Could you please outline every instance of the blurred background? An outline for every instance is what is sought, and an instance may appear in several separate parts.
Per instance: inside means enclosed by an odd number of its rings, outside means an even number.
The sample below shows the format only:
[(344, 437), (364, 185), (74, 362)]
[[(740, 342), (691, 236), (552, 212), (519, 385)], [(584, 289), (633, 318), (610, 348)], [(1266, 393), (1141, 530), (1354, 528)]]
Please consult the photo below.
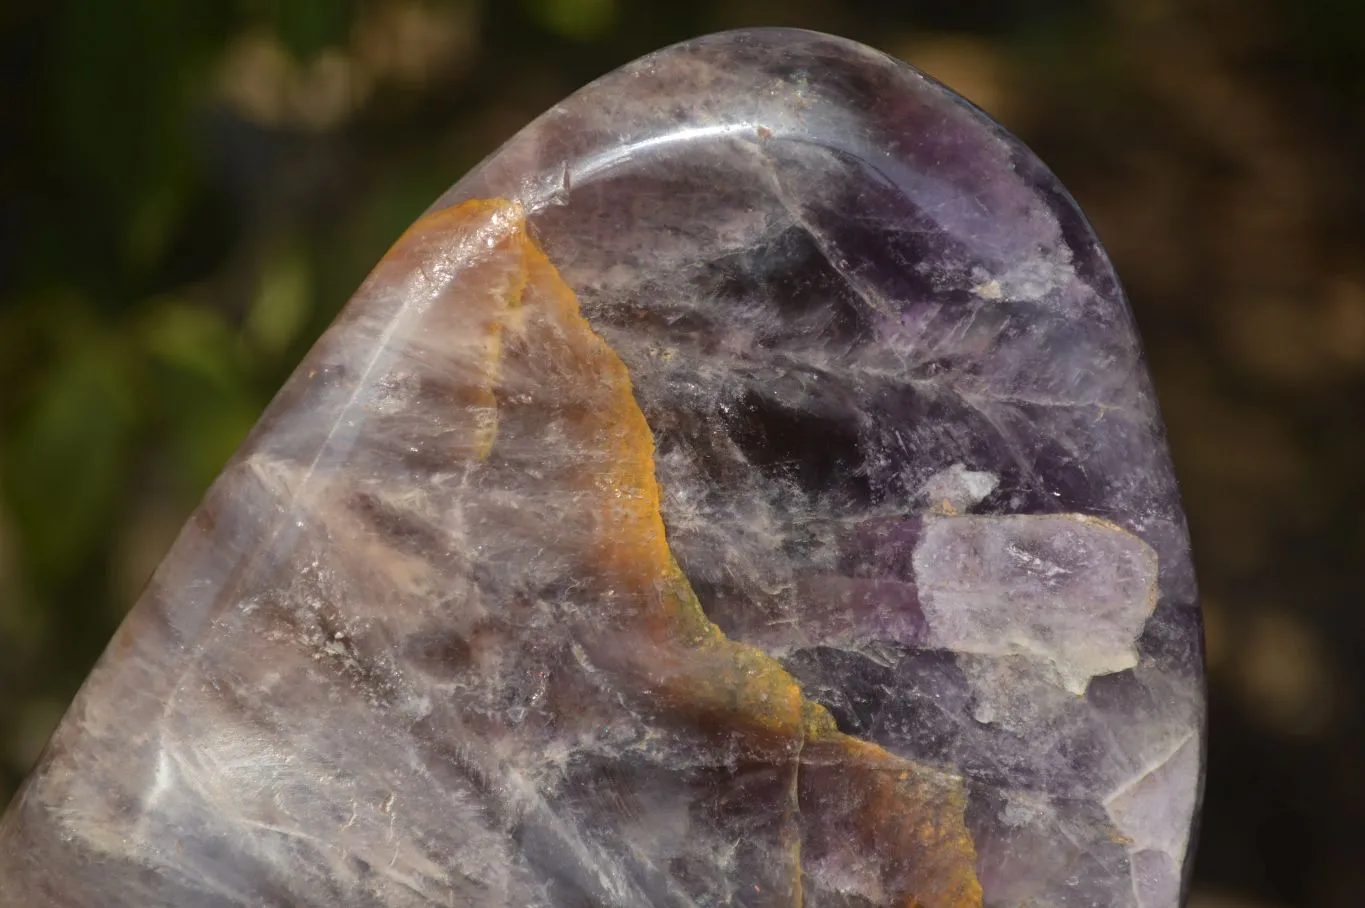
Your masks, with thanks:
[(385, 248), (445, 188), (531, 118), (587, 81), (647, 51), (704, 32), (751, 24), (803, 25), (863, 40), (935, 74), (1019, 133), (1059, 174), (1094, 221), (1126, 283), (1146, 339), (1188, 507), (1207, 610), (1211, 705), (1209, 776), (1193, 908), (1358, 908), (1365, 903), (1365, 518), (1365, 2), (1345, 0), (703, 0), (675, 3), (622, 0), (20, 0), (0, 5), (0, 805), (5, 802), (185, 517), (275, 390)]

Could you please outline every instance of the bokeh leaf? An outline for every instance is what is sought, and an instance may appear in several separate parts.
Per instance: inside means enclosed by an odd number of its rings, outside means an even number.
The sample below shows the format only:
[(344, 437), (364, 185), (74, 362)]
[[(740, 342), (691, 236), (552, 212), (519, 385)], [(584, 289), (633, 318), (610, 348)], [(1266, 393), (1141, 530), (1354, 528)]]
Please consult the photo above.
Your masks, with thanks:
[(524, 0), (528, 14), (543, 27), (556, 34), (575, 41), (590, 41), (600, 37), (611, 29), (615, 23), (618, 12), (615, 0)]
[(240, 368), (236, 360), (231, 329), (219, 311), (185, 300), (165, 300), (151, 307), (139, 326), (136, 334), (140, 349), (154, 361), (181, 371), (195, 375), (221, 389), (229, 388), (240, 382)]
[(273, 22), (276, 34), (282, 43), (297, 59), (308, 60), (326, 48), (343, 43), (347, 39), (351, 21), (351, 3), (346, 0), (277, 0), (273, 6)]
[(307, 322), (313, 306), (313, 290), (309, 262), (301, 249), (285, 245), (268, 260), (262, 271), (258, 292), (248, 314), (245, 326), (247, 337), (257, 350), (273, 357), (283, 353), (297, 337)]
[(128, 457), (135, 413), (134, 372), (127, 348), (116, 338), (98, 334), (73, 343), (55, 363), (28, 413), (8, 440), (8, 492), (16, 518), (26, 527), (27, 558), (42, 574), (79, 561), (100, 537), (122, 489), (121, 480)]

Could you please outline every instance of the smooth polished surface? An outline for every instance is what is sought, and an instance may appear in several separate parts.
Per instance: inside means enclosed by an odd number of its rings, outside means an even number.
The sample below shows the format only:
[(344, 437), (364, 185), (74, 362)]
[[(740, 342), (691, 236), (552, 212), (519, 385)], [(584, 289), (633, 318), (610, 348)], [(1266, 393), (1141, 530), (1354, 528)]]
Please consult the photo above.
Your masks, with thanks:
[(1199, 618), (1180, 506), (1133, 324), (1107, 259), (1075, 205), (1031, 153), (963, 101), (904, 65), (850, 42), (797, 31), (724, 33), (661, 52), (607, 76), (545, 114), (454, 188), (397, 243), (295, 374), (211, 491), (86, 685), (0, 827), (0, 906), (899, 906), (1176, 906), (1202, 771), (1203, 703)]

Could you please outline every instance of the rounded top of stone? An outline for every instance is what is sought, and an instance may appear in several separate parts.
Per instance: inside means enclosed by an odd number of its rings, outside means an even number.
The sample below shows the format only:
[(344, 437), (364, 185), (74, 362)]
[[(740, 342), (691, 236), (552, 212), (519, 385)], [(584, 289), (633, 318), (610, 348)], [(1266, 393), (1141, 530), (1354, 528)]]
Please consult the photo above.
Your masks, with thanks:
[(757, 149), (792, 142), (858, 161), (889, 185), (933, 208), (944, 227), (1004, 254), (1064, 242), (1083, 247), (1092, 267), (1117, 292), (1117, 281), (1087, 221), (1055, 176), (1020, 142), (977, 106), (908, 63), (850, 39), (793, 28), (753, 28), (716, 33), (663, 48), (602, 76), (541, 115), (438, 200), (433, 209), (476, 197), (516, 197), (532, 212), (564, 202), (572, 188), (642, 162), (680, 144), (726, 143)]

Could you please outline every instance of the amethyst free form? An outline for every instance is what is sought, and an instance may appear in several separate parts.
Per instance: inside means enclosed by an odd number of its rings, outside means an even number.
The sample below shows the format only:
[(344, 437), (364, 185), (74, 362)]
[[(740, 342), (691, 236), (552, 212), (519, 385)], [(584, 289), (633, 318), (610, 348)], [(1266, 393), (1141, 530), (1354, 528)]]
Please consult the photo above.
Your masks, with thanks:
[(1204, 702), (1200, 620), (1180, 503), (1133, 321), (1107, 257), (1073, 201), (1030, 151), (962, 99), (906, 65), (852, 42), (802, 31), (760, 30), (713, 35), (650, 55), (599, 80), (541, 116), (453, 188), (396, 243), (286, 385), (206, 497), (84, 687), (0, 825), (0, 904), (6, 908), (197, 906), (477, 906), (481, 908), (968, 908), (972, 906), (1167, 908), (1180, 904), (1202, 772)]

